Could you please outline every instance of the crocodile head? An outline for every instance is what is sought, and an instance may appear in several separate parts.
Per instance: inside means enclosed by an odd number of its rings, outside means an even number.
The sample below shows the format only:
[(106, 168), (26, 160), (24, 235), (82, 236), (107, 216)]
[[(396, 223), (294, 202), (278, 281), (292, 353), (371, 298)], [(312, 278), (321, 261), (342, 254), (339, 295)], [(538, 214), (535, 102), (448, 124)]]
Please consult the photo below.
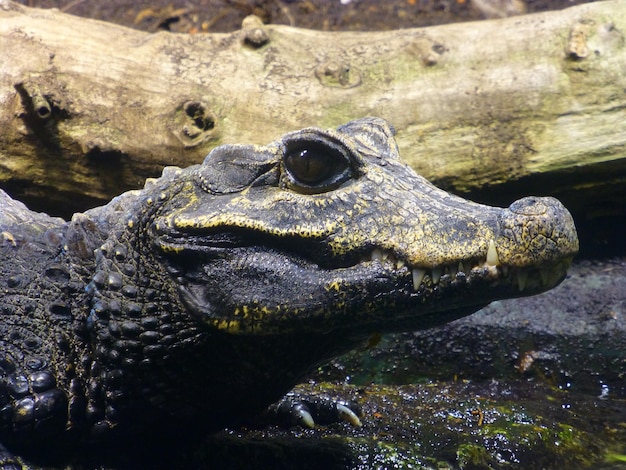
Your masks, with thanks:
[[(489, 207), (461, 199), (436, 188), (400, 161), (391, 127), (383, 120), (371, 118), (351, 122), (335, 130), (307, 129), (291, 133), (267, 147), (235, 145), (214, 149), (202, 164), (185, 169), (169, 169), (139, 192), (113, 201), (103, 212), (114, 232), (97, 252), (97, 269), (88, 291), (93, 293), (93, 308), (86, 321), (94, 339), (96, 360), (94, 384), (104, 384), (100, 393), (110, 404), (92, 404), (91, 409), (113, 416), (124, 404), (124, 397), (133, 393), (174, 414), (222, 413), (221, 423), (244, 408), (257, 411), (283, 393), (320, 361), (349, 349), (372, 333), (426, 328), (467, 315), (496, 299), (540, 293), (559, 284), (579, 246), (571, 214), (554, 198), (525, 197), (506, 208)], [(249, 404), (249, 389), (255, 389), (255, 404)]]
[(439, 190), (400, 161), (390, 125), (376, 118), (350, 122), (335, 131), (307, 129), (289, 134), (268, 147), (226, 146), (214, 150), (200, 166), (188, 172), (186, 185), (165, 203), (148, 230), (165, 263), (174, 267), (180, 299), (192, 314), (210, 326), (234, 334), (271, 334), (293, 331), (329, 331), (340, 327), (362, 332), (427, 327), (473, 311), (495, 299), (534, 294), (552, 288), (564, 278), (566, 269), (579, 246), (570, 213), (554, 198), (525, 198), (504, 209), (475, 204)]

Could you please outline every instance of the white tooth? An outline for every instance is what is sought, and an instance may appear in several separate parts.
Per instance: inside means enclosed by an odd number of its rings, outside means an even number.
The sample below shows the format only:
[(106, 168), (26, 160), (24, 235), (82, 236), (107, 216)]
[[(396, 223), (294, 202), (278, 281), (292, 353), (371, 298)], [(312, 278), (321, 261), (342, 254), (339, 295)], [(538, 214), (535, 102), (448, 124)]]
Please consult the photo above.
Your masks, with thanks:
[(541, 269), (539, 270), (539, 274), (541, 277), (541, 285), (543, 286), (547, 286), (550, 281), (550, 270), (548, 269)]
[(382, 254), (382, 260), (385, 261), (389, 258), (390, 255), (391, 254), (385, 251), (383, 251)]
[(493, 239), (489, 241), (489, 243), (486, 261), (487, 265), (492, 266), (499, 266), (500, 264), (499, 258), (497, 252), (494, 240)]
[(421, 284), (423, 280), (426, 273), (427, 272), (423, 269), (415, 268), (412, 270), (412, 274), (413, 284), (414, 290), (417, 290)]
[(434, 284), (436, 284), (439, 282), (442, 272), (441, 268), (433, 268), (431, 277)]
[(382, 263), (383, 258), (383, 254), (381, 250), (379, 249), (374, 249), (372, 252), (371, 257), (372, 261), (381, 261)]
[(518, 285), (520, 292), (524, 290), (525, 289), (528, 278), (528, 271), (522, 270), (517, 273), (517, 279)]
[(459, 262), (458, 267), (458, 271), (456, 272), (463, 272), (464, 274), (465, 270), (464, 266), (462, 262)]
[(405, 265), (404, 261), (402, 260), (397, 260), (396, 263), (396, 269), (400, 269), (404, 267)]

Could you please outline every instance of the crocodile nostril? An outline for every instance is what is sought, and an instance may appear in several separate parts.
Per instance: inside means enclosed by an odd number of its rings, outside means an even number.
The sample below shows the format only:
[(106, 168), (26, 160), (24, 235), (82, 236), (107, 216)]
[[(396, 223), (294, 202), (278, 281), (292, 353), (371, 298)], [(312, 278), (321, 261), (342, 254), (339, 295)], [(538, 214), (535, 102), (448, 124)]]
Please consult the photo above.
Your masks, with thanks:
[(509, 207), (510, 211), (516, 214), (527, 216), (536, 216), (544, 214), (548, 211), (548, 207), (545, 202), (546, 198), (534, 197), (531, 196), (523, 198), (512, 203)]

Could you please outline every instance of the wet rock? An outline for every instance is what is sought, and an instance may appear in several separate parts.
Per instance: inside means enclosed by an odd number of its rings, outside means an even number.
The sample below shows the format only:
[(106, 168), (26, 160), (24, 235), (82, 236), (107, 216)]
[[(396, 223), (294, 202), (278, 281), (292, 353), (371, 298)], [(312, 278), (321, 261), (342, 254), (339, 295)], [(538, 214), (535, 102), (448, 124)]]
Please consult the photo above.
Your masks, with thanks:
[[(330, 425), (314, 429), (267, 427), (260, 429), (240, 429), (224, 431), (207, 439), (195, 457), (209, 468), (251, 469), (257, 468), (306, 469), (439, 468), (454, 469), (545, 468), (592, 468), (602, 460), (618, 458), (609, 451), (626, 433), (620, 423), (624, 416), (616, 411), (616, 402), (523, 380), (508, 383), (495, 381), (479, 382), (462, 381), (393, 386), (373, 385), (362, 387), (323, 384), (303, 387), (309, 391), (349, 397), (359, 402), (363, 409), (363, 427), (355, 428), (345, 424)], [(603, 419), (603, 428), (597, 426), (597, 419)]]

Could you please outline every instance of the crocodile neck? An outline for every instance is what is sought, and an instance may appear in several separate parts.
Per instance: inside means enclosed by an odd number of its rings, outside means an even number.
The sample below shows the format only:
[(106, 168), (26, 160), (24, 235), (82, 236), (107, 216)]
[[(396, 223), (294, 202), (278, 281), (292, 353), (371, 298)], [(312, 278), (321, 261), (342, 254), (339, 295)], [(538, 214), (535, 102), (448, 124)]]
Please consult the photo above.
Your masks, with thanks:
[(0, 325), (1, 376), (0, 389), (4, 395), (3, 406), (12, 408), (11, 422), (3, 424), (2, 435), (5, 442), (20, 441), (26, 436), (33, 443), (46, 443), (64, 435), (66, 430), (77, 431), (85, 428), (85, 401), (91, 357), (90, 344), (85, 324), (89, 306), (85, 286), (93, 268), (93, 247), (102, 241), (103, 234), (94, 223), (84, 216), (80, 216), (69, 222), (28, 211), (4, 194), (0, 194), (3, 212), (0, 217), (3, 229), (0, 251), (0, 277), (4, 283), (2, 295), (2, 321)]

